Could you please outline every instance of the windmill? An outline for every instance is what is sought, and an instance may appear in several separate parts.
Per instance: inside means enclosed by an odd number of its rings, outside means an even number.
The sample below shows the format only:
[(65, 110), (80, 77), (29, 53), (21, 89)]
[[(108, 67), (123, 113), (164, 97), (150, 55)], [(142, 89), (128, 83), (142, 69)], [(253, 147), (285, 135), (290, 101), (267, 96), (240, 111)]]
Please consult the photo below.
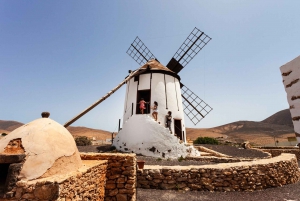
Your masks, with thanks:
[[(195, 156), (200, 154), (192, 148), (188, 149), (183, 145), (186, 141), (184, 118), (184, 112), (195, 126), (208, 114), (212, 111), (212, 108), (181, 82), (178, 74), (197, 54), (211, 39), (209, 36), (195, 27), (165, 67), (161, 64), (141, 40), (137, 36), (126, 52), (141, 66), (135, 71), (129, 71), (129, 75), (115, 88), (81, 113), (65, 124), (65, 128), (78, 119), (106, 99), (113, 93), (126, 83), (127, 86), (124, 103), (123, 126), (122, 130), (118, 134), (114, 141), (116, 148), (122, 151), (133, 152), (157, 157), (164, 156), (173, 157), (194, 153)], [(150, 105), (154, 101), (159, 102), (158, 111), (158, 121), (156, 122), (151, 118)], [(164, 127), (165, 117), (169, 110), (172, 112), (172, 121), (171, 132)], [(139, 102), (142, 97), (149, 103), (146, 107), (144, 115), (139, 111)]]
[[(166, 66), (172, 71), (177, 74), (184, 68), (211, 39), (211, 38), (201, 31), (195, 27), (194, 29), (187, 38), (184, 42), (179, 48)], [(207, 104), (187, 87), (181, 82), (181, 95), (183, 99), (184, 111), (188, 118), (192, 121), (195, 126), (197, 124), (213, 109)], [(137, 36), (127, 51), (127, 54), (131, 56), (138, 64), (143, 65), (151, 59), (157, 59)]]

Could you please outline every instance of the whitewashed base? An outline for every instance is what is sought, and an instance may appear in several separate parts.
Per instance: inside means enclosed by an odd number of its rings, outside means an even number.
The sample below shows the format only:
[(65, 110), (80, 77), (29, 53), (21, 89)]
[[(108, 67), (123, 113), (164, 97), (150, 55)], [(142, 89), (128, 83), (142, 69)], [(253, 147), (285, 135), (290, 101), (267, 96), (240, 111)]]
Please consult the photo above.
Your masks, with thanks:
[(123, 128), (117, 135), (114, 140), (113, 144), (117, 150), (125, 152), (132, 152), (137, 154), (141, 154), (145, 156), (149, 156), (163, 158), (174, 158), (192, 156), (200, 156), (200, 152), (193, 147), (180, 142), (180, 140), (172, 134), (171, 135), (169, 129), (164, 127), (164, 125), (159, 124), (151, 117), (147, 115), (133, 115), (123, 124)]

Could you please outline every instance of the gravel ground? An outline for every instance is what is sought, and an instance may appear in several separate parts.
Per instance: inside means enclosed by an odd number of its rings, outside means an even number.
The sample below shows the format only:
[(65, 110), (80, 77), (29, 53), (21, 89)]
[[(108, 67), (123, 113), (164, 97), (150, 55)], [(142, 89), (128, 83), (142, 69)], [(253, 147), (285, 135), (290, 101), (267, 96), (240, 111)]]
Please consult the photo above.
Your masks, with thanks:
[(152, 165), (169, 166), (183, 166), (196, 165), (213, 164), (215, 163), (211, 163), (198, 161), (184, 160), (180, 161), (177, 159), (159, 159), (151, 157), (141, 156), (137, 156), (137, 160), (143, 160), (145, 161), (145, 165)]
[[(252, 149), (246, 149), (225, 145), (208, 145), (204, 144), (200, 146), (202, 146), (227, 155), (235, 157), (254, 158), (262, 158), (267, 156), (268, 155), (260, 151)], [(77, 146), (80, 153), (81, 152), (109, 152), (111, 147), (111, 145), (91, 145), (89, 146)], [(155, 159), (151, 160), (151, 157), (147, 157), (143, 158), (138, 156), (138, 158), (145, 160), (148, 162), (153, 163), (157, 160)], [(165, 163), (168, 164), (172, 164), (170, 161), (169, 163)], [(185, 163), (180, 163), (183, 164)]]
[(137, 201), (171, 201), (169, 200), (176, 201), (209, 201), (262, 201), (260, 200), (269, 201), (300, 201), (300, 182), (297, 183), (276, 188), (271, 188), (260, 191), (248, 192), (219, 192), (197, 191), (183, 191), (163, 190), (149, 189), (145, 189), (137, 188)]
[(252, 158), (263, 158), (267, 156), (269, 155), (267, 154), (262, 152), (254, 149), (245, 149), (232, 146), (224, 145), (209, 145), (203, 144), (200, 146), (202, 146), (227, 155), (235, 157)]
[(77, 147), (80, 153), (81, 152), (95, 152), (97, 153), (102, 152), (106, 152), (110, 151), (111, 145), (91, 145), (89, 146), (77, 146)]

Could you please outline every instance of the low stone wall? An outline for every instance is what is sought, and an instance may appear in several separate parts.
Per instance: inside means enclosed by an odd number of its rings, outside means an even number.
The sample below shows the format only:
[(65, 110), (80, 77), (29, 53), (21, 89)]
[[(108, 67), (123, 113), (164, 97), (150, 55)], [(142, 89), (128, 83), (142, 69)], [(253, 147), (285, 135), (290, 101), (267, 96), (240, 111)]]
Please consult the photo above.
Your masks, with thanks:
[(106, 177), (105, 197), (105, 201), (136, 201), (136, 159), (135, 154), (105, 153), (81, 153), (82, 160), (107, 160), (108, 162)]
[(300, 158), (300, 150), (298, 148), (294, 149), (290, 149), (286, 148), (282, 149), (276, 148), (272, 148), (274, 149), (259, 149), (265, 152), (267, 152), (271, 154), (273, 158), (274, 157), (281, 155), (279, 154), (286, 153), (295, 154), (296, 157), (299, 162)]
[(279, 156), (274, 158), (257, 160), (258, 161), (219, 164), (213, 165), (191, 166), (147, 166), (142, 170), (137, 170), (137, 187), (142, 188), (169, 189), (203, 190), (210, 191), (253, 191), (271, 187), (275, 187), (298, 182), (300, 178), (300, 173), (297, 161), (294, 155), (290, 154), (282, 154)]
[(256, 159), (251, 158), (228, 158), (224, 157), (208, 156), (201, 156), (199, 157), (186, 157), (185, 160), (200, 161), (200, 162), (213, 163), (231, 163), (235, 162), (252, 161)]
[(231, 156), (226, 155), (219, 152), (215, 151), (211, 149), (209, 149), (205, 147), (198, 144), (194, 144), (193, 146), (199, 151), (202, 152), (200, 151), (212, 154), (214, 156), (219, 157), (223, 157), (230, 158)]
[(4, 198), (0, 200), (37, 200), (35, 201), (44, 200), (57, 200), (61, 201), (82, 200), (104, 200), (105, 186), (105, 180), (107, 164), (107, 161), (83, 161), (83, 165), (78, 171), (70, 172), (69, 174), (61, 175), (57, 175), (50, 177), (28, 181), (19, 180), (16, 185), (10, 192), (6, 193)]

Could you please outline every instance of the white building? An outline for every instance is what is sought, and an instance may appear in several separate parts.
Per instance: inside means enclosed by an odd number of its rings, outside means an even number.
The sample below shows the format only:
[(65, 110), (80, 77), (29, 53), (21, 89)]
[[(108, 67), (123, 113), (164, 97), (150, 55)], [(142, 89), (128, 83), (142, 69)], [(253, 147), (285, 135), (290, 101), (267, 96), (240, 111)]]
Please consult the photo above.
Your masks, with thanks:
[(300, 143), (300, 79), (300, 56), (298, 56), (298, 57), (291, 61), (280, 67), (280, 70), (282, 75), (284, 87), (287, 94), (287, 98), (290, 108), (290, 110), (293, 122), (295, 134), (297, 139), (298, 143)]

